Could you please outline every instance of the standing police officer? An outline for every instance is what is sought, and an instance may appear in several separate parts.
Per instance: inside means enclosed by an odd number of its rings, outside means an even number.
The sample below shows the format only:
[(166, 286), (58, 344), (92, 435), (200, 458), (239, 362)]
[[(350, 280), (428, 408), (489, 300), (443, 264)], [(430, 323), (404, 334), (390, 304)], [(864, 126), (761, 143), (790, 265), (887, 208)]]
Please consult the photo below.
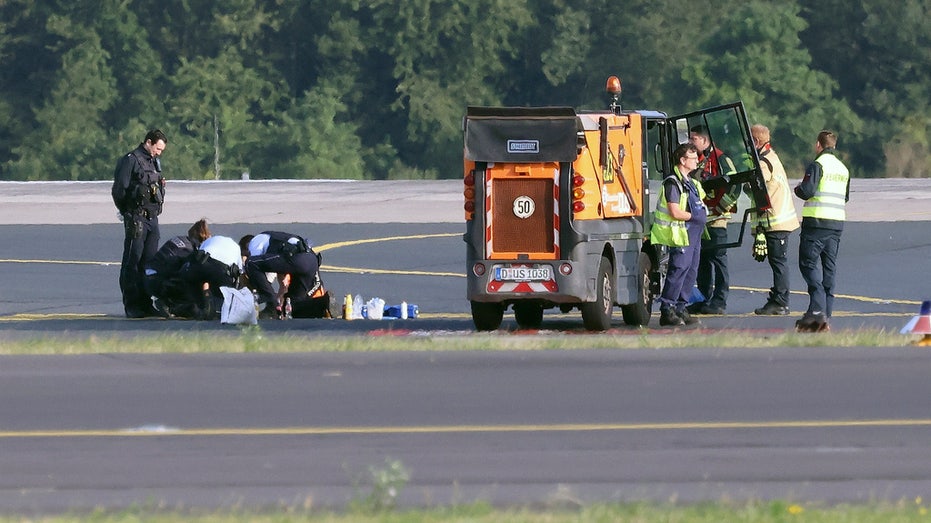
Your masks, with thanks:
[(117, 163), (111, 194), (124, 225), (125, 235), (120, 277), (120, 285), (126, 317), (136, 318), (154, 315), (151, 299), (144, 286), (144, 265), (158, 251), (160, 239), (158, 217), (162, 210), (165, 188), (165, 180), (162, 175), (159, 158), (167, 143), (167, 139), (163, 131), (155, 129), (148, 132), (144, 140), (137, 148), (123, 156)]
[(810, 303), (804, 316), (796, 322), (797, 330), (803, 332), (829, 331), (827, 320), (831, 317), (834, 298), (833, 294), (837, 252), (846, 216), (846, 203), (849, 199), (849, 170), (836, 156), (835, 149), (837, 138), (833, 132), (824, 130), (819, 133), (815, 146), (817, 157), (808, 167), (804, 177), (794, 191), (797, 196), (805, 201), (802, 213), (799, 253), (799, 268), (807, 284)]

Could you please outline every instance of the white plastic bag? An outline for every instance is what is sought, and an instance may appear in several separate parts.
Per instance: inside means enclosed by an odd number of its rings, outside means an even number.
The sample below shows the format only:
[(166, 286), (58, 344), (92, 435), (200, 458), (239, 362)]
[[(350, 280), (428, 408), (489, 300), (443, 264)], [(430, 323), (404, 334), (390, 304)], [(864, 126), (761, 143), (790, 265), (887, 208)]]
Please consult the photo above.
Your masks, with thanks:
[(385, 302), (383, 299), (376, 297), (371, 299), (366, 303), (367, 315), (368, 319), (381, 320), (383, 317)]
[(221, 311), (221, 323), (226, 324), (247, 324), (256, 325), (258, 322), (258, 312), (255, 306), (255, 301), (254, 296), (248, 288), (237, 289), (229, 287), (219, 287), (224, 299)]
[(358, 294), (353, 297), (352, 305), (353, 307), (350, 319), (364, 319), (363, 308), (364, 304), (363, 299), (361, 295)]

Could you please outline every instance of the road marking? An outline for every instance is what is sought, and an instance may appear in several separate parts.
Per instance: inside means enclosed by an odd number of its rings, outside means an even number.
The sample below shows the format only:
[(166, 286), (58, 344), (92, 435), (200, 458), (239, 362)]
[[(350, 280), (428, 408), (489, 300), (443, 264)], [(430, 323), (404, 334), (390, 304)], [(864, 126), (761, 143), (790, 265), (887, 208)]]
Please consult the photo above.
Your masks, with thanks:
[(209, 428), (187, 429), (173, 427), (169, 430), (147, 430), (141, 428), (106, 430), (38, 430), (0, 431), (0, 438), (43, 438), (104, 437), (153, 437), (186, 436), (190, 437), (217, 436), (258, 436), (366, 434), (371, 435), (422, 434), (509, 433), (548, 432), (635, 431), (671, 431), (755, 429), (842, 428), (918, 427), (931, 426), (931, 419), (873, 419), (869, 420), (817, 420), (706, 422), (630, 423), (564, 424), (463, 425), (304, 427), (226, 428)]
[(114, 318), (105, 314), (99, 313), (18, 313), (0, 317), (0, 322), (17, 321), (27, 321), (57, 319), (97, 319)]
[(0, 259), (0, 263), (40, 264), (51, 264), (84, 265), (115, 266), (120, 266), (122, 262), (90, 261), (64, 260), (38, 260), (6, 259)]
[(462, 233), (437, 233), (435, 234), (412, 235), (354, 240), (340, 242), (336, 242), (312, 247), (317, 252), (323, 252), (327, 250), (344, 247), (353, 246), (371, 243), (378, 243), (386, 241), (408, 240), (462, 236)]
[[(902, 300), (878, 298), (843, 294), (835, 294), (835, 298), (847, 299), (857, 301), (881, 304), (921, 305), (922, 302), (918, 300)], [(769, 289), (765, 289), (739, 286), (730, 286), (730, 289), (741, 290), (752, 292), (769, 292)], [(794, 290), (789, 293), (807, 297), (808, 293), (805, 291), (800, 291)]]
[(357, 274), (388, 274), (414, 276), (427, 276), (458, 277), (465, 278), (465, 273), (441, 272), (402, 270), (376, 269), (364, 268), (347, 267), (323, 265), (320, 269), (333, 272)]

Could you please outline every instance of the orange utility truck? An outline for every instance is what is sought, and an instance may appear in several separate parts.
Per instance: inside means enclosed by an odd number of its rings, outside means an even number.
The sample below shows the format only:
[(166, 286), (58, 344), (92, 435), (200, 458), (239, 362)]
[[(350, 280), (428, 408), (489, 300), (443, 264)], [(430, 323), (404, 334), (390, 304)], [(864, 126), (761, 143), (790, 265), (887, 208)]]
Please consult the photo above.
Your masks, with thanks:
[(743, 218), (739, 237), (730, 246), (739, 245), (749, 212), (769, 208), (768, 199), (741, 102), (671, 118), (659, 111), (622, 110), (619, 104), (620, 81), (612, 75), (606, 84), (610, 100), (608, 110), (586, 111), (565, 107), (468, 107), (464, 122), (464, 186), (467, 256), (467, 293), (475, 326), (480, 331), (498, 329), (509, 305), (520, 328), (540, 328), (545, 310), (558, 307), (564, 314), (579, 308), (586, 330), (601, 331), (610, 328), (614, 306), (619, 306), (626, 325), (648, 325), (655, 296), (660, 293), (665, 271), (666, 251), (649, 243), (651, 222), (661, 180), (672, 172), (671, 153), (678, 144), (688, 141), (689, 129), (702, 124), (710, 131), (714, 146), (726, 151), (736, 164), (738, 173), (704, 182), (704, 187), (743, 184), (752, 201)]

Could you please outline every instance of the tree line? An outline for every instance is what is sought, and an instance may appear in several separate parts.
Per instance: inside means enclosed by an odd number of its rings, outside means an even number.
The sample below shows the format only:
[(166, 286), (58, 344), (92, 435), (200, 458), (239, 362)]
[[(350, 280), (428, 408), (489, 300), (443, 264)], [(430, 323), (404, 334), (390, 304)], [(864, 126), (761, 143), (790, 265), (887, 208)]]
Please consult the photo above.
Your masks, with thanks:
[(604, 80), (613, 73), (623, 79), (623, 108), (661, 110), (671, 115), (738, 100), (744, 101), (750, 120), (770, 126), (775, 146), (791, 174), (798, 175), (812, 158), (816, 133), (826, 127), (839, 133), (839, 150), (857, 177), (931, 177), (931, 4), (925, 0), (826, 0), (816, 1), (715, 0), (686, 7), (674, 0), (280, 0), (274, 2), (181, 0), (0, 0), (0, 180), (90, 180), (110, 178), (117, 158), (137, 145), (149, 128), (161, 128), (170, 138), (162, 163), (169, 178), (190, 179), (287, 178), (414, 179), (460, 177), (462, 148), (461, 121), (467, 105), (560, 105), (586, 109), (605, 108)]

